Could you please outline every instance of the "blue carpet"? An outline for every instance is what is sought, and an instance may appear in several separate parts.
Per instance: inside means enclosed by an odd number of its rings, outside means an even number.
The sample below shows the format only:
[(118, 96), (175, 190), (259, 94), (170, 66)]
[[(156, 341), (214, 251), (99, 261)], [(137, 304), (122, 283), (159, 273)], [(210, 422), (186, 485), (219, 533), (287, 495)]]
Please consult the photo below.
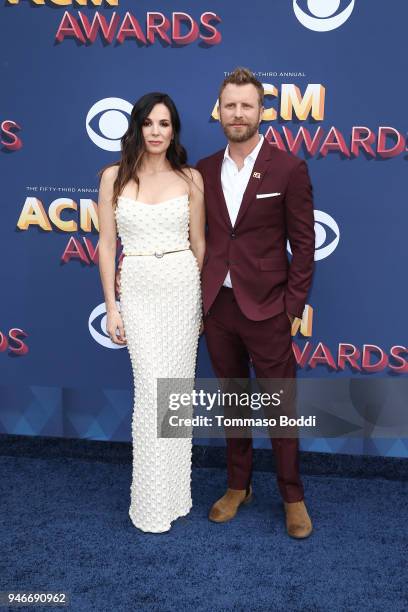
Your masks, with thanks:
[[(208, 507), (224, 492), (225, 472), (217, 469), (195, 468), (193, 472), (193, 509), (188, 517), (178, 519), (167, 534), (146, 534), (133, 527), (128, 516), (131, 466), (66, 458), (41, 459), (2, 456), (0, 460), (1, 532), (0, 590), (28, 590), (68, 591), (71, 599), (68, 609), (74, 612), (171, 611), (175, 610), (214, 611), (342, 611), (408, 611), (407, 579), (408, 523), (407, 482), (305, 475), (306, 501), (316, 529), (309, 539), (298, 542), (287, 537), (274, 475), (255, 471), (253, 479), (255, 497), (253, 503), (241, 509), (234, 520), (224, 525), (210, 523), (207, 519)], [(19, 610), (48, 610), (57, 608), (24, 607)]]

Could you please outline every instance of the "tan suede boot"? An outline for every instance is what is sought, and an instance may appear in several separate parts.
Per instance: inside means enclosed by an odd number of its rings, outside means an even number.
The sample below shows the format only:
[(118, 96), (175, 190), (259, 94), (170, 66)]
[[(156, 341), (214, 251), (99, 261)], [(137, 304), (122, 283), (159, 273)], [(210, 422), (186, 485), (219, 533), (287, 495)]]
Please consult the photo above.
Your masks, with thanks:
[(305, 538), (309, 536), (313, 529), (311, 520), (303, 501), (288, 503), (284, 501), (284, 506), (286, 517), (286, 526), (288, 535), (294, 538), (299, 539)]
[(209, 516), (209, 520), (219, 523), (228, 521), (234, 518), (240, 506), (247, 504), (251, 501), (253, 496), (252, 485), (250, 485), (248, 494), (246, 494), (246, 490), (237, 490), (228, 488), (224, 496), (215, 502), (210, 511)]

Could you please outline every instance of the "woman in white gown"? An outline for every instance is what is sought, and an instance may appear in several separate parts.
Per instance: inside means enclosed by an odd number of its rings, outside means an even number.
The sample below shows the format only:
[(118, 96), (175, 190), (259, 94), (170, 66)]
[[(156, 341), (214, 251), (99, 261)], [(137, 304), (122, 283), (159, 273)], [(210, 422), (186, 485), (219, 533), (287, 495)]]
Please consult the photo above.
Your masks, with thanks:
[[(205, 250), (205, 220), (202, 177), (198, 172), (188, 166), (186, 153), (179, 140), (180, 122), (176, 107), (167, 94), (153, 93), (144, 96), (133, 106), (128, 129), (122, 138), (122, 153), (120, 161), (101, 170), (98, 206), (100, 228), (99, 265), (107, 312), (107, 330), (113, 342), (127, 345), (132, 365), (134, 384), (134, 405), (132, 423), (133, 458), (130, 517), (135, 526), (146, 532), (164, 532), (170, 529), (172, 521), (191, 510), (191, 438), (163, 438), (157, 434), (157, 378), (194, 378), (201, 314), (200, 272)], [(115, 262), (117, 235), (121, 238), (124, 255), (120, 279), (120, 312), (115, 301)]]

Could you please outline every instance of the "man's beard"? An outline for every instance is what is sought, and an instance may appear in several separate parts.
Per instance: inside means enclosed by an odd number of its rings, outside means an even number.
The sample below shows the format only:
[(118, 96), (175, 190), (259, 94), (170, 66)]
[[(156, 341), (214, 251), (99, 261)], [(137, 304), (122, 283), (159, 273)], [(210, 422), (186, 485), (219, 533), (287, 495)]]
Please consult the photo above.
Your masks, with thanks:
[(259, 126), (257, 122), (252, 124), (247, 124), (244, 130), (239, 132), (235, 131), (232, 126), (222, 125), (223, 130), (226, 137), (232, 142), (245, 142), (254, 136), (258, 131)]

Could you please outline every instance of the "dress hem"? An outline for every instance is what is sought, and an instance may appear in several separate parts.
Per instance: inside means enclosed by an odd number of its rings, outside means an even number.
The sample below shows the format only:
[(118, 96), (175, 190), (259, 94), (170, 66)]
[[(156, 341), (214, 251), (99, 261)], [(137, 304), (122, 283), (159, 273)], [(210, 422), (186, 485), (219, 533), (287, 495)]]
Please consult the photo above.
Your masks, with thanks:
[(192, 508), (192, 504), (190, 504), (187, 510), (183, 510), (179, 513), (177, 513), (173, 519), (171, 519), (167, 527), (160, 529), (148, 528), (144, 528), (137, 523), (132, 514), (131, 509), (129, 509), (129, 516), (133, 525), (138, 529), (146, 533), (164, 533), (169, 531), (172, 527), (171, 523), (180, 518), (185, 516), (189, 514)]

